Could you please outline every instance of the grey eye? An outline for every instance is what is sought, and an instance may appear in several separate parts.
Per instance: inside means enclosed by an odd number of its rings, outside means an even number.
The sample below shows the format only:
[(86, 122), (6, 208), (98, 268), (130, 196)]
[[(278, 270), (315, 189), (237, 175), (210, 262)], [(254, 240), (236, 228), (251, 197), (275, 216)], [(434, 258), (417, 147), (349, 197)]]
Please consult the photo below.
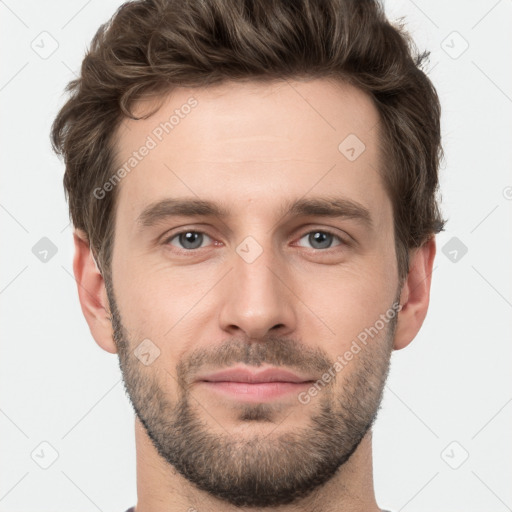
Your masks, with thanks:
[(307, 237), (307, 242), (311, 245), (313, 249), (324, 249), (332, 247), (333, 240), (337, 239), (340, 243), (333, 245), (340, 245), (341, 240), (338, 236), (326, 231), (317, 230), (312, 232), (308, 233), (301, 238), (301, 240)]
[[(203, 244), (205, 237), (209, 239), (208, 235), (200, 232), (194, 231), (184, 231), (186, 232), (179, 233), (172, 237), (169, 241), (170, 244), (184, 249), (191, 250), (199, 248)], [(178, 241), (179, 245), (173, 243), (174, 239)]]

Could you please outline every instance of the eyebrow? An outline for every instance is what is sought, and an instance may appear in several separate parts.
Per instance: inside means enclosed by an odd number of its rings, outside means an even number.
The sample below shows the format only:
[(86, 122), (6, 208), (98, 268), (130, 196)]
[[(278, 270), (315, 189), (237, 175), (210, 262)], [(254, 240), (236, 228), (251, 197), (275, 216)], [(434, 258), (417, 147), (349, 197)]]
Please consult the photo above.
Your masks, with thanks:
[[(303, 198), (285, 203), (280, 211), (281, 217), (319, 216), (324, 217), (354, 219), (372, 230), (373, 223), (370, 211), (363, 205), (355, 201), (338, 197), (317, 197), (313, 198)], [(146, 206), (135, 222), (142, 227), (150, 227), (168, 218), (175, 216), (198, 217), (196, 216), (226, 218), (231, 215), (229, 209), (223, 205), (210, 201), (192, 198), (168, 198)]]

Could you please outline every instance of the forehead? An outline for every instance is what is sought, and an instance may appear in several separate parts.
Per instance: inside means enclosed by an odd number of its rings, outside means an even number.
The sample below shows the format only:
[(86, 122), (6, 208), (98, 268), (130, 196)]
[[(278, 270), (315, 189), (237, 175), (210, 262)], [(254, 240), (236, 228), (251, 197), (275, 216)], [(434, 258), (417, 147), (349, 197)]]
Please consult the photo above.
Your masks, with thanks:
[[(158, 100), (159, 110), (145, 120), (123, 120), (116, 134), (116, 169), (125, 168), (123, 176), (117, 185), (117, 211), (133, 222), (147, 205), (161, 199), (177, 196), (194, 196), (211, 200), (222, 199), (224, 204), (236, 199), (240, 204), (258, 200), (271, 206), (286, 193), (287, 199), (303, 197), (310, 191), (317, 193), (337, 191), (362, 203), (378, 205), (385, 199), (379, 173), (378, 127), (379, 115), (370, 97), (358, 89), (345, 83), (317, 79), (308, 81), (250, 82), (228, 82), (208, 88), (178, 88)], [(153, 109), (157, 103), (146, 102), (136, 105), (135, 114), (140, 115)]]

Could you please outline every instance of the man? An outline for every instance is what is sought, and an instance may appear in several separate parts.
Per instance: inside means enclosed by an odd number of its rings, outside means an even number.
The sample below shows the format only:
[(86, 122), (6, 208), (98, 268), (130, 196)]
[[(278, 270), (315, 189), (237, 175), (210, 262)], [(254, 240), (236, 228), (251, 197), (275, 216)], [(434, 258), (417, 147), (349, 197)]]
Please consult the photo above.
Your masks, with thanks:
[(435, 239), (443, 224), (436, 200), (440, 155), (440, 108), (436, 91), (419, 66), (427, 54), (414, 56), (406, 32), (389, 24), (376, 1), (328, 0), (186, 0), (142, 0), (123, 4), (110, 22), (99, 29), (84, 60), (80, 77), (68, 86), (72, 94), (55, 121), (52, 133), (54, 148), (66, 157), (65, 185), (75, 230), (74, 268), (81, 306), (95, 341), (106, 351), (118, 354), (125, 387), (136, 413), (138, 501), (134, 512), (269, 510), (290, 511), (378, 511), (372, 480), (371, 429), (379, 407), (392, 351), (409, 345), (420, 329), (428, 308)]

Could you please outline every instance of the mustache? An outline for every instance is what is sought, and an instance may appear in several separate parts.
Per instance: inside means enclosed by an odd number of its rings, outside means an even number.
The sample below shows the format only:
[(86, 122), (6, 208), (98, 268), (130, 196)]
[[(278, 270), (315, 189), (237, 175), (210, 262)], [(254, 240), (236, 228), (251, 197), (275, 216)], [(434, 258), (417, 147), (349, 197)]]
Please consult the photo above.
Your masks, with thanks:
[(255, 340), (245, 337), (232, 338), (217, 345), (196, 348), (184, 359), (177, 364), (177, 377), (184, 386), (193, 381), (196, 375), (207, 367), (218, 369), (241, 364), (258, 367), (264, 365), (279, 366), (285, 366), (303, 373), (313, 373), (321, 375), (330, 369), (333, 363), (325, 352), (317, 347), (313, 348), (296, 339), (270, 335), (262, 339)]

